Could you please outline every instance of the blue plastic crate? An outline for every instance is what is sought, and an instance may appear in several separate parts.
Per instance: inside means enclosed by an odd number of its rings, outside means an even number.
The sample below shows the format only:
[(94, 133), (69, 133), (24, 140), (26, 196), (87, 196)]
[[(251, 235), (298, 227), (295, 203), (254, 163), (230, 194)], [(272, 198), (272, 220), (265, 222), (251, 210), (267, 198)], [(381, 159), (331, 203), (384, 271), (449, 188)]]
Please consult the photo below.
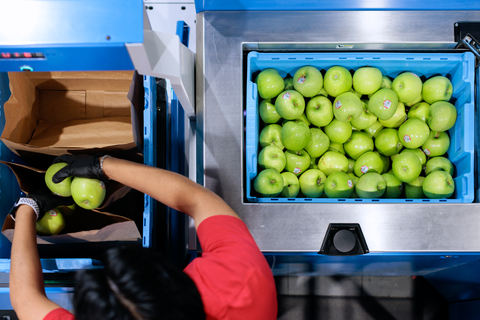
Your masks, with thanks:
[[(474, 89), (475, 61), (472, 53), (335, 53), (266, 53), (250, 52), (247, 59), (246, 136), (246, 196), (248, 201), (266, 203), (388, 203), (471, 203), (474, 199)], [(260, 150), (258, 139), (261, 120), (258, 113), (259, 98), (256, 84), (252, 80), (252, 75), (257, 72), (269, 68), (275, 68), (283, 78), (288, 74), (293, 75), (297, 69), (305, 65), (310, 65), (324, 71), (333, 66), (339, 65), (351, 70), (355, 70), (364, 66), (371, 66), (380, 69), (383, 74), (393, 79), (399, 74), (405, 71), (411, 71), (422, 77), (429, 78), (435, 75), (447, 76), (453, 84), (454, 92), (452, 96), (458, 115), (456, 125), (449, 130), (451, 142), (447, 155), (456, 168), (456, 173), (454, 179), (456, 188), (451, 198), (447, 199), (398, 199), (320, 198), (269, 198), (257, 197), (253, 189), (253, 181), (257, 174), (257, 155)]]

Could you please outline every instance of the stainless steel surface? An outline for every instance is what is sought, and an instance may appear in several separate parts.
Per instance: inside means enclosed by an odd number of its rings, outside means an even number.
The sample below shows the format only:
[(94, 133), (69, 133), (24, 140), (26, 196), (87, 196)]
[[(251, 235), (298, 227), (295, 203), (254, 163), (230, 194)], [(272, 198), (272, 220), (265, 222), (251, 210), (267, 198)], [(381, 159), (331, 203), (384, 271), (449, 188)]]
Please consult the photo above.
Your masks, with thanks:
[(265, 204), (261, 205), (245, 203), (243, 197), (243, 92), (242, 45), (260, 50), (280, 50), (301, 49), (310, 50), (334, 49), (339, 44), (354, 44), (354, 50), (359, 48), (363, 50), (450, 49), (455, 46), (453, 28), (455, 21), (480, 21), (480, 12), (444, 11), (406, 11), (262, 12), (243, 11), (239, 12), (205, 12), (197, 15), (197, 50), (196, 77), (198, 152), (198, 172), (197, 181), (223, 197), (227, 202), (245, 221), (262, 251), (309, 252), (318, 252), (329, 223), (360, 223), (370, 252), (423, 252), (432, 251), (447, 252), (480, 251), (480, 204), (451, 205), (453, 204), (298, 204), (293, 205)]

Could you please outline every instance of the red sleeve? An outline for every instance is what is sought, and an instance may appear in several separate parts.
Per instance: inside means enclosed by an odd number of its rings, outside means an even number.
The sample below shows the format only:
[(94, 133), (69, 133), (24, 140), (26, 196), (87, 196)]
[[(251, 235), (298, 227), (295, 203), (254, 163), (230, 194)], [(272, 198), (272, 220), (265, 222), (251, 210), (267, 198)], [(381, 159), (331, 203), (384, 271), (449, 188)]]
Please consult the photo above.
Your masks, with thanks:
[(44, 317), (44, 320), (74, 320), (75, 318), (72, 313), (71, 313), (65, 309), (61, 308), (60, 308), (53, 310)]
[(245, 224), (240, 219), (230, 216), (214, 216), (204, 220), (199, 226), (197, 232), (203, 251), (202, 256), (196, 259), (186, 267), (185, 271), (195, 283), (201, 295), (205, 310), (208, 319), (227, 319), (232, 320), (236, 319), (267, 320), (277, 318), (277, 302), (275, 285), (272, 273), (265, 258), (259, 249)]

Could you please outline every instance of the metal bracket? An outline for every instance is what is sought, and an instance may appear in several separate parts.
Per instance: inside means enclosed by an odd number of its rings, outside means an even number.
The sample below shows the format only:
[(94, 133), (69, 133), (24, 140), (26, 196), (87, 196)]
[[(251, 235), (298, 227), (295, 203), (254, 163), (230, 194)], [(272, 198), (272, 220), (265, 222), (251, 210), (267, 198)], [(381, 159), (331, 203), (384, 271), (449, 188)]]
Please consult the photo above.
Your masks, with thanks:
[(477, 40), (469, 33), (467, 33), (467, 34), (464, 38), (460, 40), (454, 48), (455, 49), (457, 49), (462, 47), (466, 47), (467, 48), (475, 55), (476, 59), (476, 63), (475, 67), (478, 67), (480, 63), (480, 46)]

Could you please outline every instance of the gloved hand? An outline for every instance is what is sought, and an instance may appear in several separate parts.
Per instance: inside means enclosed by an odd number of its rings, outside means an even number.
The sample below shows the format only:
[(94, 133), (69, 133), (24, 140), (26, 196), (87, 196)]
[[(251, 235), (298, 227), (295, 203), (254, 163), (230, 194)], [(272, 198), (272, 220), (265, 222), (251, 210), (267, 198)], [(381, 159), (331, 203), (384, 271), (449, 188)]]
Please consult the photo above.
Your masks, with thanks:
[(30, 198), (36, 202), (39, 208), (39, 215), (38, 220), (41, 219), (46, 212), (59, 206), (69, 206), (75, 203), (72, 197), (65, 197), (57, 196), (47, 189), (41, 189), (25, 197)]
[(68, 165), (61, 169), (51, 178), (54, 183), (58, 183), (69, 177), (81, 177), (86, 178), (97, 179), (106, 183), (108, 179), (103, 172), (101, 168), (100, 159), (104, 155), (98, 154), (93, 156), (83, 155), (63, 155), (58, 157), (54, 159), (53, 163), (66, 162)]

